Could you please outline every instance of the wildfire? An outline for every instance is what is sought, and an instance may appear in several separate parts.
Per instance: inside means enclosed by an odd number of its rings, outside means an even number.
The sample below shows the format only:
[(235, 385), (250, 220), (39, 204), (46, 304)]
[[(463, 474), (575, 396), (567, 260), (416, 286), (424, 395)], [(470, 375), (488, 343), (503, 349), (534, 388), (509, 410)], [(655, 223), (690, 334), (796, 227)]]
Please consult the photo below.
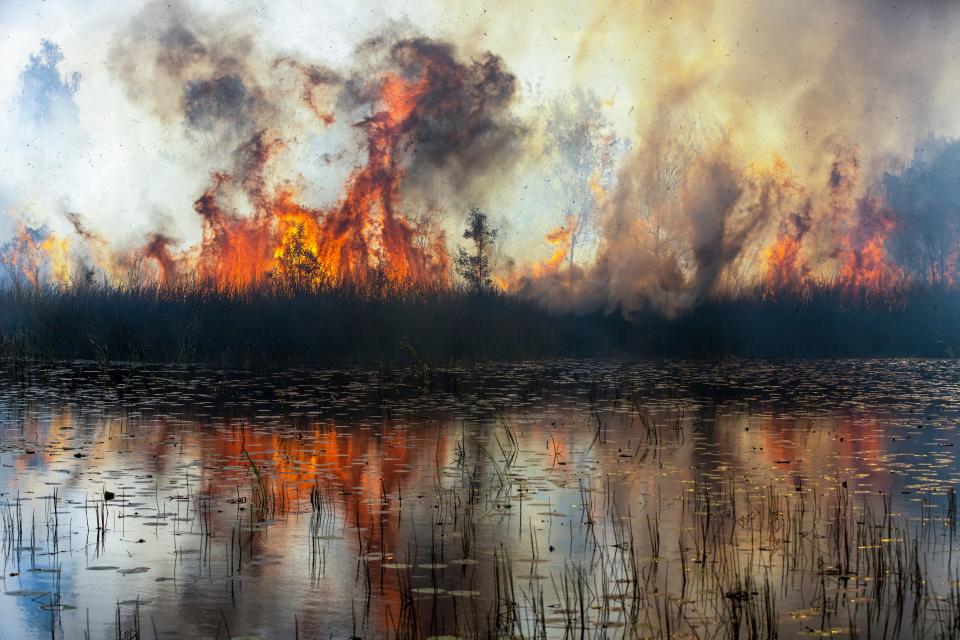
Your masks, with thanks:
[(270, 258), (274, 244), (271, 237), (274, 231), (269, 228), (268, 211), (258, 211), (253, 218), (243, 218), (222, 209), (218, 202), (221, 191), (231, 176), (216, 173), (213, 184), (195, 204), (194, 209), (203, 217), (203, 235), (197, 269), (202, 280), (212, 282), (221, 288), (240, 289), (260, 283), (269, 272), (272, 265)]
[(54, 234), (50, 234), (41, 242), (40, 247), (41, 251), (49, 258), (48, 262), (50, 269), (50, 277), (53, 282), (63, 285), (69, 283), (71, 274), (71, 268), (69, 256), (70, 242), (67, 237), (58, 236)]
[(856, 286), (880, 287), (891, 279), (892, 270), (886, 260), (886, 253), (884, 249), (884, 241), (882, 237), (874, 237), (867, 242), (861, 250), (849, 252), (840, 271), (840, 278), (843, 282)]
[(497, 288), (506, 291), (518, 291), (527, 283), (547, 277), (562, 277), (566, 272), (562, 268), (568, 258), (574, 229), (574, 219), (568, 215), (564, 224), (551, 230), (544, 236), (543, 240), (551, 249), (551, 254), (546, 260), (529, 263), (524, 265), (519, 269), (511, 268), (508, 273), (494, 275), (493, 280)]
[(889, 261), (885, 246), (886, 240), (895, 227), (895, 222), (890, 214), (877, 199), (869, 199), (862, 202), (862, 208), (867, 212), (859, 229), (843, 238), (842, 250), (840, 254), (842, 262), (839, 273), (839, 280), (847, 285), (878, 289), (886, 288), (900, 279), (901, 274), (896, 266)]
[(786, 288), (797, 283), (800, 263), (799, 256), (801, 245), (800, 241), (788, 235), (784, 235), (764, 251), (765, 273), (764, 280), (767, 285), (774, 290)]
[(171, 251), (169, 247), (171, 240), (163, 234), (157, 233), (151, 235), (143, 250), (144, 256), (153, 259), (156, 263), (159, 269), (157, 280), (164, 285), (170, 286), (176, 282), (178, 275), (178, 259)]
[[(826, 194), (819, 211), (810, 196), (803, 194), (804, 210), (787, 217), (781, 224), (776, 240), (763, 251), (763, 284), (772, 291), (794, 287), (816, 280), (833, 281), (848, 287), (862, 287), (877, 290), (891, 286), (901, 278), (900, 270), (890, 259), (886, 250), (886, 241), (895, 227), (895, 215), (880, 196), (872, 195), (857, 196), (860, 168), (855, 148), (839, 151), (831, 167), (826, 187)], [(807, 240), (818, 242), (820, 246), (808, 251), (832, 258), (834, 266), (832, 270), (821, 265), (820, 271), (815, 275), (804, 254), (804, 247)], [(788, 179), (775, 186), (779, 205), (786, 200), (778, 195), (788, 188), (797, 189), (795, 183)], [(815, 237), (810, 232), (817, 219), (829, 230), (829, 237)], [(786, 167), (780, 167), (775, 173), (786, 176)], [(831, 260), (823, 260), (828, 266)]]
[[(238, 178), (225, 174), (215, 175), (213, 184), (194, 206), (204, 220), (204, 235), (199, 264), (202, 277), (232, 290), (257, 285), (271, 277), (281, 285), (296, 288), (315, 287), (336, 282), (367, 288), (381, 282), (393, 287), (440, 286), (448, 284), (448, 260), (442, 232), (432, 229), (428, 223), (415, 224), (397, 211), (399, 184), (403, 174), (398, 150), (416, 123), (423, 99), (431, 84), (428, 64), (413, 81), (400, 74), (389, 74), (381, 81), (378, 111), (356, 125), (367, 136), (367, 163), (350, 175), (344, 197), (332, 210), (322, 211), (299, 204), (295, 191), (287, 187), (267, 189), (262, 170), (279, 145), (265, 141), (263, 132), (248, 144), (246, 155), (252, 166), (248, 174)], [(236, 215), (220, 206), (227, 189), (239, 183), (256, 209), (252, 218)]]
[[(82, 256), (117, 282), (124, 276), (166, 287), (188, 279), (201, 286), (234, 292), (258, 286), (294, 292), (341, 285), (372, 294), (398, 290), (447, 288), (451, 285), (448, 249), (443, 229), (429, 218), (410, 215), (400, 195), (406, 173), (461, 163), (490, 151), (493, 145), (470, 147), (493, 129), (513, 94), (515, 80), (490, 53), (468, 65), (457, 61), (450, 46), (424, 39), (396, 42), (377, 77), (342, 82), (339, 96), (363, 114), (353, 126), (366, 150), (363, 163), (349, 174), (334, 205), (318, 209), (305, 203), (304, 176), (286, 176), (281, 154), (297, 140), (282, 125), (260, 120), (242, 131), (245, 142), (233, 148), (232, 165), (216, 173), (193, 206), (201, 221), (200, 246), (180, 252), (164, 233), (154, 233), (137, 249), (114, 251), (105, 238), (86, 230), (77, 214), (68, 214), (80, 244), (60, 235), (21, 228), (17, 238), (3, 248), (2, 263), (22, 282), (70, 284), (76, 258)], [(770, 162), (739, 166), (723, 151), (666, 145), (666, 159), (651, 172), (620, 171), (624, 184), (605, 183), (612, 160), (605, 156), (599, 169), (580, 174), (595, 201), (599, 238), (595, 265), (573, 264), (572, 251), (586, 239), (582, 218), (568, 217), (544, 236), (549, 256), (491, 276), (504, 289), (572, 305), (575, 297), (615, 282), (613, 305), (638, 309), (645, 294), (661, 309), (678, 309), (705, 295), (756, 285), (771, 293), (821, 282), (880, 290), (905, 277), (888, 252), (889, 240), (900, 219), (877, 190), (863, 184), (856, 147), (838, 148), (820, 185), (802, 184), (778, 154)], [(337, 80), (320, 70), (302, 69), (309, 82), (300, 98), (325, 127), (330, 122), (313, 92)], [(930, 278), (952, 283), (957, 253), (948, 254)], [(197, 118), (221, 118), (216, 109)]]
[(402, 173), (397, 152), (402, 139), (416, 123), (416, 112), (429, 85), (427, 73), (414, 81), (408, 81), (398, 75), (389, 75), (381, 82), (381, 101), (383, 110), (357, 125), (365, 130), (368, 138), (368, 160), (366, 166), (355, 172), (350, 181), (346, 196), (338, 207), (324, 216), (317, 229), (318, 258), (325, 272), (338, 274), (347, 280), (362, 283), (376, 273), (382, 273), (389, 282), (396, 284), (437, 285), (447, 284), (447, 258), (445, 254), (433, 255), (430, 250), (436, 248), (436, 243), (426, 248), (416, 241), (424, 237), (407, 219), (396, 211), (397, 194)]
[(810, 271), (802, 256), (803, 241), (811, 226), (809, 204), (800, 205), (804, 200), (803, 190), (794, 177), (784, 159), (777, 154), (768, 167), (752, 167), (752, 177), (762, 185), (761, 200), (765, 207), (777, 210), (789, 209), (794, 206), (800, 208), (780, 222), (776, 240), (763, 251), (764, 272), (763, 279), (765, 285), (772, 291), (797, 286), (807, 279)]
[[(366, 293), (449, 287), (450, 265), (444, 226), (433, 219), (438, 208), (427, 198), (430, 215), (412, 213), (400, 195), (405, 174), (427, 165), (454, 175), (474, 176), (473, 165), (480, 166), (519, 131), (507, 110), (516, 89), (516, 80), (498, 56), (488, 52), (473, 60), (461, 61), (453, 44), (422, 38), (409, 38), (390, 43), (385, 40), (372, 44), (375, 74), (346, 76), (319, 66), (282, 57), (271, 66), (279, 75), (293, 69), (298, 90), (293, 106), (285, 102), (286, 86), (250, 67), (224, 77), (210, 77), (200, 62), (182, 70), (188, 78), (181, 107), (185, 128), (208, 135), (226, 135), (233, 148), (226, 165), (217, 168), (204, 192), (192, 202), (200, 223), (200, 244), (184, 250), (175, 248), (176, 242), (162, 232), (152, 233), (140, 247), (120, 249), (88, 230), (78, 214), (66, 213), (81, 243), (77, 256), (114, 281), (167, 287), (183, 283), (234, 293), (256, 286), (285, 291), (344, 286)], [(290, 148), (299, 146), (304, 126), (325, 128), (339, 119), (326, 110), (340, 104), (354, 114), (354, 128), (366, 152), (363, 163), (346, 177), (341, 195), (332, 206), (313, 207), (305, 198), (307, 177), (289, 169)], [(34, 247), (23, 241), (5, 251), (4, 260), (32, 284), (68, 278), (70, 250), (63, 239), (38, 235)], [(411, 188), (411, 202), (425, 195)], [(154, 70), (162, 76), (170, 71), (165, 64)], [(166, 78), (180, 87), (183, 77)], [(212, 42), (203, 55), (211, 53), (218, 46)]]
[(49, 282), (59, 285), (67, 285), (71, 282), (70, 238), (52, 233), (43, 233), (20, 224), (16, 237), (4, 247), (0, 257), (0, 263), (17, 282), (24, 281), (32, 286), (37, 286), (42, 282)]
[(544, 241), (553, 248), (551, 255), (546, 261), (535, 263), (531, 266), (530, 271), (533, 277), (541, 277), (547, 274), (556, 273), (568, 257), (573, 230), (573, 219), (568, 217), (565, 223), (546, 234)]

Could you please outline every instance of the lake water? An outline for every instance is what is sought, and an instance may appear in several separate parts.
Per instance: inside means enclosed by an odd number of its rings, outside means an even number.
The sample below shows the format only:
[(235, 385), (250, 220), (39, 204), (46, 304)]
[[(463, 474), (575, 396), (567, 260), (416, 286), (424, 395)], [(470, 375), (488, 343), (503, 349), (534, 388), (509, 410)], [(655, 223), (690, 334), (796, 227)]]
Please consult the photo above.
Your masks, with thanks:
[(950, 360), (775, 361), (643, 362), (550, 361), (444, 370), (290, 370), (261, 374), (205, 369), (129, 366), (100, 370), (90, 362), (7, 372), (0, 383), (0, 506), (3, 566), (0, 623), (1, 638), (143, 638), (622, 637), (949, 637), (960, 632), (956, 519), (957, 421), (960, 416), (960, 367)]

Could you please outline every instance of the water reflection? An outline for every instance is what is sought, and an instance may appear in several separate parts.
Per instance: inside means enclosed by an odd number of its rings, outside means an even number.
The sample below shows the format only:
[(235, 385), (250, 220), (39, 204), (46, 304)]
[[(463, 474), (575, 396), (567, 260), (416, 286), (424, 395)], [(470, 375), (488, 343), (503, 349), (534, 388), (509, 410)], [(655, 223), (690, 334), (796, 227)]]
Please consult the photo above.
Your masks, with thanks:
[[(955, 514), (957, 367), (940, 361), (704, 363), (667, 361), (634, 365), (600, 362), (534, 363), (431, 373), (429, 380), (409, 371), (287, 371), (267, 374), (143, 367), (89, 372), (81, 364), (34, 370), (25, 378), (7, 379), (0, 393), (0, 511), (3, 515), (3, 637), (102, 637), (140, 633), (162, 637), (475, 636), (728, 636), (777, 627), (782, 637), (881, 627), (888, 638), (938, 631), (952, 609), (951, 588)], [(918, 578), (923, 584), (912, 601), (906, 594)]]

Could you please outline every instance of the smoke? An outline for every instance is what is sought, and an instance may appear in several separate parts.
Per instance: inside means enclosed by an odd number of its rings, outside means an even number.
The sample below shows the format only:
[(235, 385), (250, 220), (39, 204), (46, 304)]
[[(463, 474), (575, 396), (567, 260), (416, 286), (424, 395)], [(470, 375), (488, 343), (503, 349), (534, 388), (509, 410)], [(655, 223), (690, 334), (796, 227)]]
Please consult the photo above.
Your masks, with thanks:
[[(465, 58), (454, 44), (389, 28), (357, 45), (352, 69), (335, 70), (316, 61), (269, 49), (239, 21), (201, 15), (182, 4), (153, 4), (144, 8), (119, 35), (110, 51), (114, 70), (130, 97), (172, 128), (178, 126), (204, 149), (212, 168), (210, 185), (194, 198), (202, 229), (197, 272), (202, 278), (237, 285), (260, 281), (292, 255), (286, 243), (296, 242), (296, 260), (306, 259), (317, 277), (357, 279), (368, 269), (386, 272), (390, 278), (447, 282), (446, 260), (444, 207), (433, 206), (437, 192), (462, 188), (482, 178), (488, 165), (507, 165), (511, 147), (523, 134), (523, 128), (509, 112), (518, 84), (501, 58), (487, 51)], [(338, 159), (354, 158), (357, 167), (341, 178), (303, 159), (311, 145), (339, 146)], [(152, 235), (144, 254), (158, 261), (164, 274), (171, 272), (168, 234), (161, 253)], [(316, 183), (334, 183), (339, 179), (341, 187), (325, 198), (317, 197)]]
[(219, 122), (228, 122), (241, 129), (248, 123), (254, 100), (249, 94), (241, 78), (231, 74), (212, 79), (192, 81), (188, 82), (184, 94), (184, 107), (187, 123), (196, 129), (211, 130)]
[(897, 229), (892, 245), (892, 251), (898, 262), (912, 277), (936, 284), (955, 284), (959, 275), (957, 255), (960, 244), (960, 141), (930, 138), (918, 145), (910, 163), (899, 171), (885, 174), (882, 182), (887, 199), (896, 213)]
[(59, 46), (48, 40), (42, 40), (38, 52), (29, 54), (28, 63), (18, 75), (18, 88), (12, 107), (11, 128), (0, 132), (0, 140), (6, 158), (4, 175), (0, 179), (0, 202), (6, 210), (16, 209), (13, 213), (19, 224), (31, 223), (38, 227), (43, 225), (29, 209), (56, 206), (63, 194), (57, 189), (73, 171), (71, 160), (86, 144), (85, 136), (78, 129), (78, 110), (74, 99), (81, 82), (81, 75), (74, 71), (63, 73), (60, 67), (65, 58)]
[[(71, 132), (77, 143), (51, 133), (42, 144), (10, 143), (8, 148), (44, 148), (42, 164), (16, 154), (14, 166), (32, 167), (0, 183), (0, 202), (17, 202), (20, 218), (89, 246), (110, 245), (118, 259), (90, 249), (103, 270), (116, 275), (138, 251), (164, 275), (222, 275), (247, 281), (271, 272), (282, 255), (307, 259), (301, 268), (374, 269), (442, 280), (447, 237), (458, 238), (469, 203), (483, 207), (503, 233), (501, 282), (561, 309), (680, 313), (704, 298), (755, 286), (783, 287), (823, 280), (870, 287), (905, 276), (948, 284), (956, 271), (954, 151), (947, 139), (960, 133), (955, 107), (960, 81), (950, 70), (958, 11), (952, 3), (867, 1), (794, 3), (602, 2), (556, 9), (554, 3), (464, 5), (455, 20), (428, 1), (372, 19), (353, 7), (309, 16), (297, 3), (245, 4), (227, 12), (204, 9), (202, 3), (152, 2), (111, 15), (95, 64), (75, 42), (65, 58), (53, 45), (41, 45), (18, 76), (18, 102), (30, 128)], [(71, 73), (74, 58), (82, 58), (83, 81)], [(81, 226), (63, 212), (80, 212)], [(520, 29), (533, 19), (536, 34)], [(111, 111), (99, 122), (97, 106)]]
[(173, 242), (172, 239), (160, 233), (154, 233), (149, 238), (144, 247), (144, 256), (153, 259), (157, 264), (160, 270), (158, 276), (161, 283), (167, 285), (174, 284), (177, 280), (177, 260), (171, 251), (170, 247)]
[(240, 18), (203, 16), (181, 2), (147, 4), (118, 35), (110, 51), (111, 67), (131, 98), (167, 123), (181, 124), (199, 134), (215, 132), (216, 147), (231, 139), (240, 145), (258, 131), (274, 130), (289, 144), (299, 135), (328, 135), (322, 127), (344, 119), (347, 131), (377, 110), (381, 78), (390, 71), (409, 79), (426, 74), (428, 90), (417, 102), (416, 111), (409, 124), (411, 149), (404, 169), (412, 174), (429, 173), (431, 179), (447, 179), (459, 184), (481, 174), (485, 166), (500, 161), (524, 130), (508, 109), (517, 91), (517, 82), (500, 57), (485, 51), (472, 58), (462, 59), (455, 44), (405, 33), (392, 28), (359, 43), (354, 53), (354, 69), (335, 70), (318, 62), (268, 48)]
[(498, 162), (522, 135), (522, 127), (507, 111), (517, 91), (516, 77), (507, 70), (503, 59), (489, 52), (484, 52), (478, 59), (465, 63), (457, 62), (454, 45), (423, 38), (400, 41), (393, 47), (392, 56), (404, 73), (414, 77), (424, 71), (429, 75), (428, 90), (418, 103), (414, 136), (416, 162), (426, 164), (428, 172), (438, 170), (451, 173), (456, 184), (462, 184), (475, 175), (481, 175), (490, 164)]
[(78, 89), (81, 78), (80, 73), (74, 72), (61, 76), (58, 67), (64, 58), (62, 51), (56, 44), (48, 40), (42, 40), (39, 53), (30, 55), (29, 63), (21, 75), (21, 91), (17, 102), (20, 124), (33, 128), (37, 131), (42, 130), (44, 126), (60, 122), (67, 126), (75, 125), (77, 121), (77, 111), (73, 98)]
[(359, 44), (354, 55), (359, 67), (348, 76), (337, 104), (350, 108), (368, 109), (380, 99), (380, 81), (385, 73), (395, 72), (408, 79), (423, 78), (426, 89), (418, 98), (406, 124), (403, 193), (416, 206), (425, 209), (457, 210), (458, 221), (468, 202), (474, 202), (479, 189), (490, 187), (490, 169), (498, 175), (515, 162), (526, 131), (523, 123), (509, 111), (518, 94), (518, 82), (502, 58), (488, 51), (466, 59), (455, 44), (409, 33), (409, 29), (389, 29)]
[(873, 286), (901, 277), (900, 254), (887, 252), (904, 223), (898, 208), (910, 209), (907, 195), (888, 205), (880, 180), (886, 171), (908, 155), (915, 141), (931, 130), (958, 130), (946, 86), (958, 87), (940, 71), (952, 55), (944, 30), (958, 22), (958, 11), (947, 3), (924, 3), (904, 8), (885, 2), (801, 5), (679, 2), (638, 6), (609, 2), (599, 7), (577, 53), (578, 78), (606, 75), (612, 55), (621, 59), (618, 88), (628, 105), (636, 142), (617, 172), (616, 186), (602, 199), (596, 262), (567, 272), (519, 278), (519, 290), (567, 308), (619, 310), (627, 314), (650, 308), (672, 315), (707, 297), (761, 284), (781, 286), (809, 279)]
[(283, 86), (301, 81), (299, 69), (286, 65), (271, 65), (272, 58), (235, 17), (215, 19), (193, 10), (183, 2), (152, 2), (143, 7), (115, 36), (109, 51), (110, 67), (132, 102), (146, 109), (168, 127), (182, 126), (214, 161), (224, 159), (222, 152), (250, 138), (255, 131), (265, 129), (268, 122), (284, 122), (297, 131), (306, 125), (305, 115), (296, 103), (273, 99), (284, 95)]

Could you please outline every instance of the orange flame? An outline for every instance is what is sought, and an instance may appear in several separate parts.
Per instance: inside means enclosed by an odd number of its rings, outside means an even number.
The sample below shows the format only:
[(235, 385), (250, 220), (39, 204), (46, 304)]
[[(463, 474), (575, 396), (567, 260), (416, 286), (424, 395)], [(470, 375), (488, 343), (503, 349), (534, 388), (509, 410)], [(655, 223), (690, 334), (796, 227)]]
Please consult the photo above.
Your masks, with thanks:
[(70, 283), (71, 273), (71, 267), (69, 257), (70, 243), (69, 238), (50, 234), (40, 243), (40, 251), (48, 257), (47, 263), (50, 269), (50, 280), (57, 284), (64, 285)]
[(531, 272), (534, 277), (541, 277), (548, 274), (557, 272), (568, 256), (573, 232), (573, 219), (568, 217), (565, 224), (558, 227), (545, 234), (544, 241), (553, 248), (552, 254), (546, 261), (535, 263), (531, 266)]
[[(819, 213), (806, 210), (790, 217), (782, 223), (776, 240), (763, 251), (763, 284), (772, 291), (831, 279), (847, 287), (864, 287), (877, 290), (892, 286), (902, 278), (901, 270), (890, 260), (885, 248), (886, 242), (895, 225), (895, 215), (881, 198), (875, 195), (857, 196), (860, 168), (855, 148), (840, 151), (832, 164), (827, 184), (827, 191)], [(818, 248), (822, 263), (816, 275), (806, 262), (803, 249), (811, 227), (811, 216), (817, 216), (826, 223), (830, 236), (815, 239), (822, 244)], [(778, 199), (787, 188), (797, 188), (789, 178), (773, 187)], [(776, 174), (786, 175), (786, 167), (776, 167)]]
[(799, 275), (799, 256), (801, 245), (800, 241), (789, 235), (782, 235), (776, 242), (764, 251), (765, 273), (765, 283), (773, 289), (782, 289), (798, 283)]
[(838, 276), (840, 281), (846, 285), (876, 289), (887, 288), (901, 278), (900, 269), (889, 261), (885, 247), (886, 239), (896, 226), (893, 217), (878, 198), (868, 198), (861, 203), (861, 223), (856, 231), (843, 237), (840, 255), (842, 262)]
[(544, 242), (552, 248), (551, 256), (545, 260), (531, 263), (518, 270), (511, 270), (508, 274), (494, 276), (494, 282), (497, 287), (505, 291), (515, 291), (520, 289), (525, 282), (551, 276), (563, 275), (562, 268), (568, 257), (573, 236), (574, 222), (573, 217), (568, 216), (563, 224), (549, 231), (544, 237)]
[(0, 262), (15, 282), (28, 284), (35, 287), (46, 281), (60, 286), (70, 284), (71, 278), (70, 249), (70, 238), (52, 233), (47, 233), (40, 238), (36, 237), (42, 232), (29, 229), (21, 223), (15, 238), (0, 252)]
[(367, 288), (380, 281), (394, 287), (439, 286), (448, 284), (448, 259), (442, 233), (425, 224), (416, 225), (395, 209), (402, 172), (398, 151), (402, 141), (416, 124), (417, 112), (430, 81), (427, 71), (413, 82), (397, 74), (386, 76), (380, 83), (380, 111), (356, 125), (367, 133), (367, 163), (350, 177), (345, 196), (334, 208), (325, 212), (302, 206), (290, 187), (279, 188), (270, 196), (258, 172), (269, 159), (274, 145), (263, 142), (262, 134), (248, 144), (256, 169), (239, 181), (257, 210), (251, 218), (235, 215), (220, 206), (225, 190), (234, 177), (224, 174), (215, 174), (213, 186), (194, 205), (204, 220), (204, 232), (199, 265), (201, 276), (233, 290), (263, 283), (269, 276), (283, 285), (299, 288), (334, 283), (347, 283)]

